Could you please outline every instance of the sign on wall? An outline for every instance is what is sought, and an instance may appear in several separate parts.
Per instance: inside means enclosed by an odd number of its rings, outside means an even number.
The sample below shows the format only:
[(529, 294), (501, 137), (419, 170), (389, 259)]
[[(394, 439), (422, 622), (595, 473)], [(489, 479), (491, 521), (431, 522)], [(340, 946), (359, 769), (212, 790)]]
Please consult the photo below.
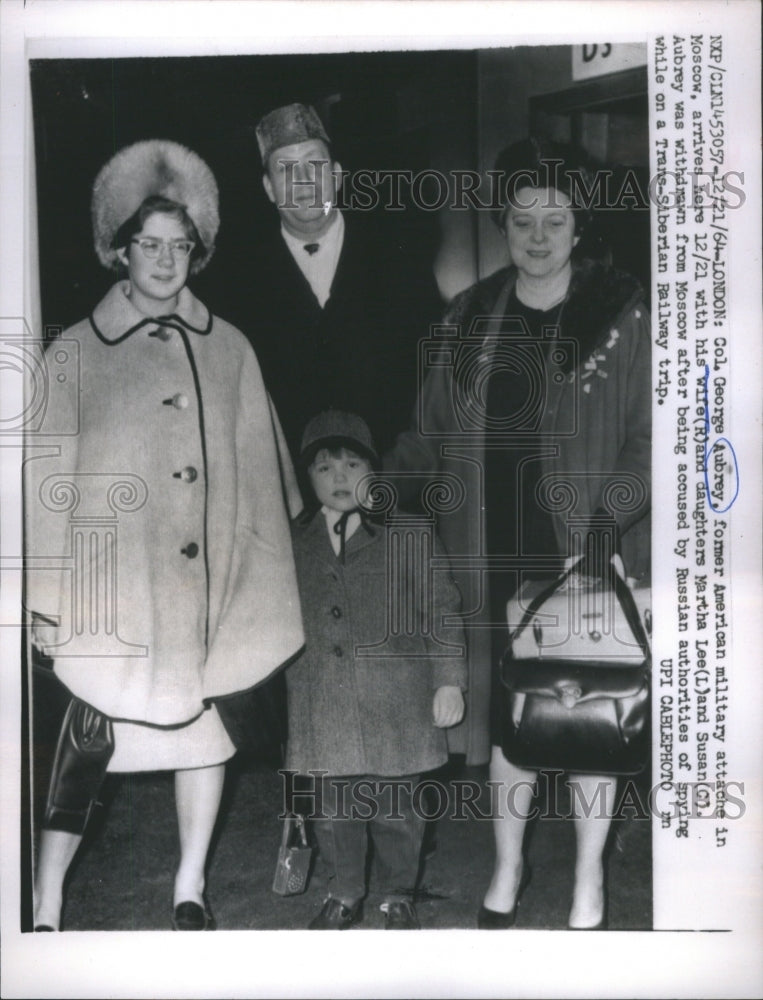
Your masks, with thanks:
[(617, 43), (601, 42), (572, 46), (572, 77), (574, 81), (582, 80), (647, 64), (647, 43)]

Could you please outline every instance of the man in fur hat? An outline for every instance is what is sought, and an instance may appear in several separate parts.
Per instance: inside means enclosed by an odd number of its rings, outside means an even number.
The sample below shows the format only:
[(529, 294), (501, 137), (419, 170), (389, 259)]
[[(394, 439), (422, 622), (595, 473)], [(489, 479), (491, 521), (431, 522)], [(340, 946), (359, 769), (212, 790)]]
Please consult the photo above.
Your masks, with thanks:
[(261, 119), (256, 129), (266, 195), (275, 208), (279, 225), (266, 234), (257, 233), (252, 251), (218, 272), (227, 274), (229, 288), (220, 292), (219, 311), (240, 327), (252, 340), (293, 454), (298, 453), (301, 429), (315, 413), (332, 407), (358, 413), (369, 423), (382, 449), (391, 446), (397, 433), (408, 426), (417, 391), (417, 345), (428, 333), (430, 323), (439, 321), (442, 305), (429, 261), (406, 249), (398, 231), (393, 240), (381, 233), (368, 215), (339, 208), (337, 203), (342, 184), (342, 170), (332, 151), (330, 139), (315, 109), (305, 104), (292, 104), (273, 110)]
[(268, 198), (277, 208), (280, 216), (282, 235), (290, 252), (304, 275), (322, 307), (326, 304), (343, 241), (344, 219), (336, 207), (336, 200), (342, 181), (341, 165), (330, 156), (330, 141), (316, 112), (311, 106), (292, 104), (269, 113), (258, 124), (256, 133), (264, 170), (263, 185)]

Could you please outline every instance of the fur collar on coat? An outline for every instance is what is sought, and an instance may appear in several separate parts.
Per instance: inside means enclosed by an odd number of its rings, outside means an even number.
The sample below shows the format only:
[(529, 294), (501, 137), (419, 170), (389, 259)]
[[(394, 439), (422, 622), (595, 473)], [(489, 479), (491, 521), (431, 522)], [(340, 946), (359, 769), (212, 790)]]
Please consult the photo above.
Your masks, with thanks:
[[(585, 259), (573, 265), (572, 277), (561, 315), (561, 323), (564, 337), (576, 340), (579, 345), (579, 358), (582, 362), (604, 340), (620, 315), (645, 297), (639, 282), (631, 274), (608, 266), (598, 261)], [(515, 283), (517, 273), (514, 267), (505, 267), (456, 296), (448, 309), (447, 323), (467, 325), (476, 315), (490, 315), (507, 280)]]

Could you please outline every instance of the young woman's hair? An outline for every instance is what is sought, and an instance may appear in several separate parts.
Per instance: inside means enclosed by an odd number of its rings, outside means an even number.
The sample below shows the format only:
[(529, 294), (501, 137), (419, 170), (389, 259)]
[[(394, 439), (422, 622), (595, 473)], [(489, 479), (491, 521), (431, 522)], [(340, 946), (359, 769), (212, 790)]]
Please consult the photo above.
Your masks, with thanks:
[(205, 254), (206, 249), (193, 222), (188, 214), (184, 205), (159, 195), (152, 195), (145, 199), (134, 213), (120, 226), (115, 235), (112, 244), (114, 248), (126, 247), (136, 234), (141, 232), (147, 219), (154, 214), (162, 214), (174, 219), (181, 223), (187, 238), (193, 241), (195, 245), (190, 258), (191, 262)]

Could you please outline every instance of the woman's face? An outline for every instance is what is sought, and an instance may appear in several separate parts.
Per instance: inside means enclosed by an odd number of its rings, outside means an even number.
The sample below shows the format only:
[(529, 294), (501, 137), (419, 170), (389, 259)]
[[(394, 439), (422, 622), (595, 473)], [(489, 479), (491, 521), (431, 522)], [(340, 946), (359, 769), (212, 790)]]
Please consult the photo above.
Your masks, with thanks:
[[(145, 220), (142, 230), (134, 235), (128, 246), (117, 251), (119, 258), (127, 268), (131, 287), (129, 296), (134, 305), (141, 311), (149, 315), (159, 315), (172, 312), (176, 304), (178, 295), (186, 283), (190, 264), (190, 256), (183, 256), (177, 252), (173, 253), (171, 247), (176, 241), (187, 242), (188, 237), (184, 227), (179, 220), (161, 213), (154, 213)], [(160, 246), (158, 256), (151, 258), (146, 256), (137, 240), (155, 240)]]
[(505, 216), (505, 228), (509, 252), (512, 262), (522, 274), (535, 280), (555, 277), (565, 269), (568, 264), (573, 249), (580, 239), (575, 234), (575, 221), (569, 197), (554, 188), (521, 187), (515, 194), (515, 205), (510, 205)]

